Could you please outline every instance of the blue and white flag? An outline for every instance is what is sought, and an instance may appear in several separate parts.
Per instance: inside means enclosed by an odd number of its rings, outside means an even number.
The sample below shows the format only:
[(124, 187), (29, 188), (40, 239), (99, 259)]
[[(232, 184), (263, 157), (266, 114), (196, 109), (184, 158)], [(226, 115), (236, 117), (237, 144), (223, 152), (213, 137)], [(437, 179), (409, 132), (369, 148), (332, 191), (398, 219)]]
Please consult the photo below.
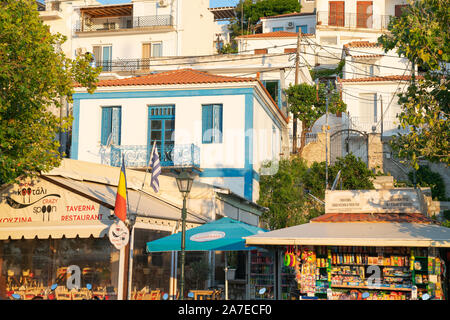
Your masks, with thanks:
[(161, 172), (161, 168), (160, 161), (157, 148), (155, 144), (154, 147), (154, 151), (152, 154), (151, 163), (152, 173), (151, 180), (150, 184), (154, 191), (157, 192), (159, 191), (159, 182), (158, 178)]

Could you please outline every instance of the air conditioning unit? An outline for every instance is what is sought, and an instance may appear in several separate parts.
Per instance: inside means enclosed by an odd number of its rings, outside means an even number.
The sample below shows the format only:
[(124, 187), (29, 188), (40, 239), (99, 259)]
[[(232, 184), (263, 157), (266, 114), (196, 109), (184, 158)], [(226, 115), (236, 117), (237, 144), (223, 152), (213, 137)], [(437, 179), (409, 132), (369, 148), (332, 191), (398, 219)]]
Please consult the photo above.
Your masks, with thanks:
[(159, 0), (158, 5), (159, 3), (159, 7), (164, 7), (168, 6), (168, 1), (166, 0)]
[(294, 22), (290, 21), (292, 22), (288, 22), (287, 27), (289, 29), (295, 28), (294, 27)]

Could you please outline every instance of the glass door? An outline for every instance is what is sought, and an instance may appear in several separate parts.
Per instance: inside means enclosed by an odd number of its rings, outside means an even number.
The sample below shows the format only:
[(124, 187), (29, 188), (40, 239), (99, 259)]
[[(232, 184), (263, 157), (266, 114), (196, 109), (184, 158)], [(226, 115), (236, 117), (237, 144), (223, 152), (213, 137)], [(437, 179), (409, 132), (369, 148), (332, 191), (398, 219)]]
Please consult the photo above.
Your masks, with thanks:
[(149, 158), (155, 141), (159, 153), (160, 161), (162, 166), (173, 166), (174, 131), (175, 127), (175, 106), (171, 105), (166, 106), (149, 106), (149, 125), (148, 154)]

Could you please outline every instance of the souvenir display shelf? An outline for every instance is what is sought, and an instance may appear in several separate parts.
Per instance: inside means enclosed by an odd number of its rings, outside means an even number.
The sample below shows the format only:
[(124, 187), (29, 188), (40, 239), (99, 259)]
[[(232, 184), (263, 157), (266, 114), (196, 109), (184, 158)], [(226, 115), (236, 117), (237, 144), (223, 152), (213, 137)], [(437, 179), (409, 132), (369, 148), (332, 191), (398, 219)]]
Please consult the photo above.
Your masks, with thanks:
[[(249, 266), (250, 266), (249, 283), (249, 299), (255, 300), (266, 299), (275, 299), (275, 283), (274, 260), (274, 255), (272, 252), (259, 250), (257, 251), (251, 251), (249, 257), (250, 261)], [(264, 293), (260, 293), (260, 289), (265, 289)]]
[(377, 300), (403, 300), (419, 298), (426, 294), (433, 299), (443, 299), (442, 280), (442, 262), (438, 256), (438, 250), (433, 248), (404, 248), (332, 246), (305, 246), (287, 250), (285, 254), (294, 251), (298, 264), (292, 267), (295, 271), (299, 289), (301, 294), (308, 297), (315, 297), (319, 299), (346, 300), (360, 299)]

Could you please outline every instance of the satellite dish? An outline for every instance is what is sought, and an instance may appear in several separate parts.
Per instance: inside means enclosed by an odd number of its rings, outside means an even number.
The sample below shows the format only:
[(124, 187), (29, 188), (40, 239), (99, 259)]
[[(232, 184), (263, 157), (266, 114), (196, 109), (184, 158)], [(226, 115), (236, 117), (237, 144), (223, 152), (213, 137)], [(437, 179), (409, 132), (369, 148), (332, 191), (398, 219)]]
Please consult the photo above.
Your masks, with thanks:
[(262, 288), (259, 290), (259, 294), (262, 295), (266, 292), (266, 288)]

